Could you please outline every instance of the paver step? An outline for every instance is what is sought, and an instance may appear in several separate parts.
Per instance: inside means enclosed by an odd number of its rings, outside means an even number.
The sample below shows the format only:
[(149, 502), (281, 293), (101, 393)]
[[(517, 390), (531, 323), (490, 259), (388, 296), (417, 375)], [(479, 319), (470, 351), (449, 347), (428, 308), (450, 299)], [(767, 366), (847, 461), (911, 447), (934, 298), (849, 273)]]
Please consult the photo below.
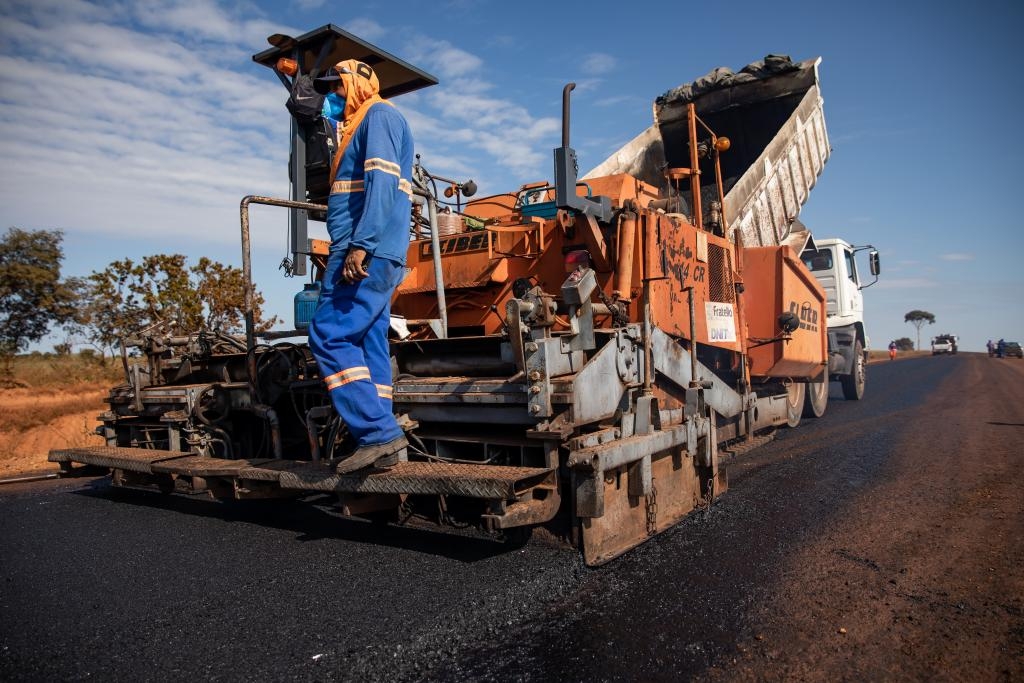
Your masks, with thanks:
[(79, 463), (148, 474), (170, 474), (205, 477), (228, 477), (245, 480), (275, 481), (283, 489), (359, 493), (449, 495), (498, 500), (513, 500), (521, 493), (552, 477), (553, 470), (549, 468), (516, 467), (461, 463), (429, 462), (401, 462), (387, 470), (365, 470), (338, 476), (328, 464), (294, 460), (242, 459), (226, 459), (201, 456), (190, 453), (119, 447), (86, 447), (54, 450), (48, 455), (51, 462)]
[(281, 488), (361, 493), (397, 493), (435, 495), (440, 494), (489, 499), (509, 500), (515, 498), (517, 494), (542, 482), (552, 473), (553, 469), (433, 462), (401, 462), (387, 470), (367, 470), (341, 475), (335, 474), (327, 465), (312, 463), (282, 473), (280, 479)]
[(154, 463), (188, 457), (195, 454), (186, 452), (120, 447), (97, 446), (50, 450), (48, 461), (59, 463), (69, 463), (73, 462), (149, 474), (153, 473), (152, 467)]

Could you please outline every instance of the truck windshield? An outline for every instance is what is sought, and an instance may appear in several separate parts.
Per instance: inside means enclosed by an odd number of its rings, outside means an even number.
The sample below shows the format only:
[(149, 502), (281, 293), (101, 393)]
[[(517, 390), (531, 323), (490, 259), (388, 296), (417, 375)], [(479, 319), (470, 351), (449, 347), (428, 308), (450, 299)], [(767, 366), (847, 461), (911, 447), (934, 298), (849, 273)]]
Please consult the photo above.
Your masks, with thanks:
[(833, 267), (832, 250), (825, 248), (817, 250), (810, 249), (805, 251), (801, 254), (801, 258), (808, 269), (813, 272), (818, 271), (828, 270)]

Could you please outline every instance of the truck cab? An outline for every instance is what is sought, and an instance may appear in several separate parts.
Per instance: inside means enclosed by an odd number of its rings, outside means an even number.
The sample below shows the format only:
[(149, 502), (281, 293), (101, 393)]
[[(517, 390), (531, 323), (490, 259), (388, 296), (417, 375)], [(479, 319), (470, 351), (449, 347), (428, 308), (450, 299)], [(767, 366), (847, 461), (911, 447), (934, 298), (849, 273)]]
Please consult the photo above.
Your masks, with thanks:
[(858, 270), (855, 254), (864, 248), (854, 246), (839, 238), (809, 240), (800, 257), (807, 268), (818, 281), (826, 292), (826, 320), (828, 331), (829, 363), (829, 379), (842, 382), (845, 397), (849, 400), (857, 400), (863, 395), (864, 371), (869, 345), (864, 323), (864, 307), (862, 289), (877, 281), (879, 266), (878, 252), (872, 248), (870, 252), (870, 272), (876, 279), (865, 283)]
[(805, 264), (826, 291), (826, 302), (827, 318), (829, 327), (836, 327), (859, 324), (859, 331), (866, 350), (868, 345), (863, 329), (863, 314), (864, 310), (861, 280), (854, 255), (854, 248), (842, 239), (833, 238), (817, 240), (802, 253), (801, 257)]

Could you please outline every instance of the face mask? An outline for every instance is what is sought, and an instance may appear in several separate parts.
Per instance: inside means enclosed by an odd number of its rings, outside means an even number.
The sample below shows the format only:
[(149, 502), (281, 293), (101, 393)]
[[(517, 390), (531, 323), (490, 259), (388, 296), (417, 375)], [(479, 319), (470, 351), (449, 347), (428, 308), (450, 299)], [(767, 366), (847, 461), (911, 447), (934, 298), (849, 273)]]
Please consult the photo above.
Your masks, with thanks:
[(323, 116), (339, 121), (343, 120), (346, 103), (346, 99), (342, 96), (333, 92), (326, 95), (322, 111)]

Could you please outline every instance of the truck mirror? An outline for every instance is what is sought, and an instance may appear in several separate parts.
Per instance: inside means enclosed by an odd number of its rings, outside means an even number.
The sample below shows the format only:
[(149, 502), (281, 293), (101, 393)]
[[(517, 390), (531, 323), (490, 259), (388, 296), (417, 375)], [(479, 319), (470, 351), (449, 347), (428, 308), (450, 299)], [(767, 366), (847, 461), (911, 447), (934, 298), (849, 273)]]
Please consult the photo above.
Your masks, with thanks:
[(871, 274), (876, 277), (880, 274), (880, 260), (879, 253), (876, 249), (869, 252), (869, 265)]

